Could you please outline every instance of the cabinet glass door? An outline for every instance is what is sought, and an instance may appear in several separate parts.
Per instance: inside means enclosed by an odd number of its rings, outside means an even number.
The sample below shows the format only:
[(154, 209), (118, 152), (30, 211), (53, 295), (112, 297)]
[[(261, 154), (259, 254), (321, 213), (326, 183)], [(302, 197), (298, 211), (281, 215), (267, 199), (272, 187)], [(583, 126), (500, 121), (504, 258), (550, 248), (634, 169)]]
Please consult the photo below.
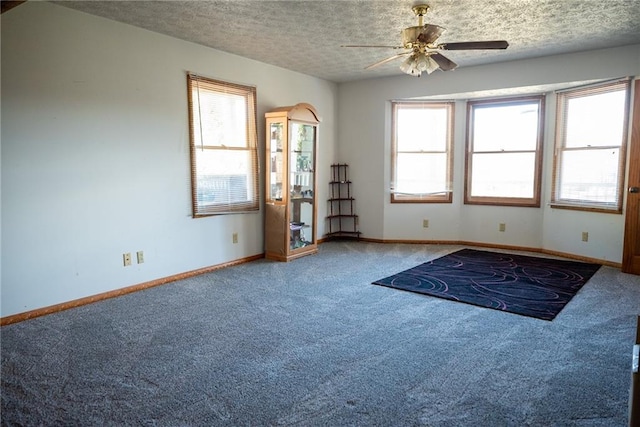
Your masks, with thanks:
[(269, 199), (272, 201), (282, 201), (283, 193), (283, 174), (284, 166), (283, 162), (285, 158), (283, 156), (283, 122), (275, 122), (270, 124), (269, 131), (270, 131), (269, 158), (268, 172), (267, 176), (269, 181), (267, 184), (269, 187)]
[(290, 249), (297, 249), (314, 243), (314, 204), (313, 206), (315, 184), (314, 179), (316, 126), (292, 122), (290, 138), (290, 173), (289, 180), (290, 202)]

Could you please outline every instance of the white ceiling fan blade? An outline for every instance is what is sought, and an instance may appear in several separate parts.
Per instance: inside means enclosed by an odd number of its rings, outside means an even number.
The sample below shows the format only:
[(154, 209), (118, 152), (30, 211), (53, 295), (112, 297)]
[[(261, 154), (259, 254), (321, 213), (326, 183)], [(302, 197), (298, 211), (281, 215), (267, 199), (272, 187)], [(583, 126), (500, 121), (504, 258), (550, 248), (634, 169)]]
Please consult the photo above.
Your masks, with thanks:
[(342, 45), (339, 47), (354, 48), (382, 48), (399, 49), (403, 48), (402, 46), (398, 46), (378, 45)]
[(401, 57), (404, 56), (409, 55), (413, 52), (407, 52), (403, 53), (397, 54), (370, 65), (364, 68), (366, 69), (370, 69), (381, 65)]

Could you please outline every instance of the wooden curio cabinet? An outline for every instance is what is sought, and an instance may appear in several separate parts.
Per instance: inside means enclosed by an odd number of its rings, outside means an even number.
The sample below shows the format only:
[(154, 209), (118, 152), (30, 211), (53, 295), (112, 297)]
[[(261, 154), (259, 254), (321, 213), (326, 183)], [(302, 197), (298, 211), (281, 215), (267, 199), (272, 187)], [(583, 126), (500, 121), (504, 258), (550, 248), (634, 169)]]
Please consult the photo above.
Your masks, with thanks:
[(301, 103), (293, 106), (279, 108), (266, 112), (266, 174), (265, 187), (266, 191), (265, 206), (265, 258), (282, 261), (286, 261), (317, 252), (316, 154), (318, 138), (319, 115), (311, 104)]

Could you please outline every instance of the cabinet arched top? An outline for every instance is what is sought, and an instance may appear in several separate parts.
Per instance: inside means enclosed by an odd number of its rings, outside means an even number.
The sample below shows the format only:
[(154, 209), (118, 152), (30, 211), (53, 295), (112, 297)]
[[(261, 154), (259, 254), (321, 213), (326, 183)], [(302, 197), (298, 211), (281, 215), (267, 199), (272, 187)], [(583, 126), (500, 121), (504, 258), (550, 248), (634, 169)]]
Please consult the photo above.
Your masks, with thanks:
[(318, 123), (322, 120), (314, 106), (308, 103), (299, 103), (293, 106), (280, 107), (275, 109), (273, 109), (266, 113), (265, 117), (280, 116), (286, 113), (288, 119), (297, 120), (312, 123)]

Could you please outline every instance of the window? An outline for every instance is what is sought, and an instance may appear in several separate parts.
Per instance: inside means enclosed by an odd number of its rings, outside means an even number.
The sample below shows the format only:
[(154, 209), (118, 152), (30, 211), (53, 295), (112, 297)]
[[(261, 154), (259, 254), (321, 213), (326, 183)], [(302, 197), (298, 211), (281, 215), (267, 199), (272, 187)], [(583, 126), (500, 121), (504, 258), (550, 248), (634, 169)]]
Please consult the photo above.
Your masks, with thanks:
[(478, 204), (540, 207), (540, 200), (544, 96), (540, 95), (532, 97), (492, 100), (472, 101), (468, 103), (467, 124), (466, 159), (465, 204)]
[(451, 152), (453, 133), (453, 103), (432, 103), (392, 102), (392, 169), (391, 202), (426, 203), (432, 202), (451, 203), (452, 199), (451, 183), (452, 179), (452, 156)]
[(565, 91), (557, 94), (556, 137), (556, 148), (554, 160), (554, 176), (551, 207), (590, 210), (617, 213), (622, 213), (622, 204), (627, 127), (629, 80), (590, 87)]
[(256, 113), (256, 87), (243, 86), (209, 79), (187, 74), (188, 88), (193, 212), (194, 217), (219, 214), (255, 211), (259, 209)]

